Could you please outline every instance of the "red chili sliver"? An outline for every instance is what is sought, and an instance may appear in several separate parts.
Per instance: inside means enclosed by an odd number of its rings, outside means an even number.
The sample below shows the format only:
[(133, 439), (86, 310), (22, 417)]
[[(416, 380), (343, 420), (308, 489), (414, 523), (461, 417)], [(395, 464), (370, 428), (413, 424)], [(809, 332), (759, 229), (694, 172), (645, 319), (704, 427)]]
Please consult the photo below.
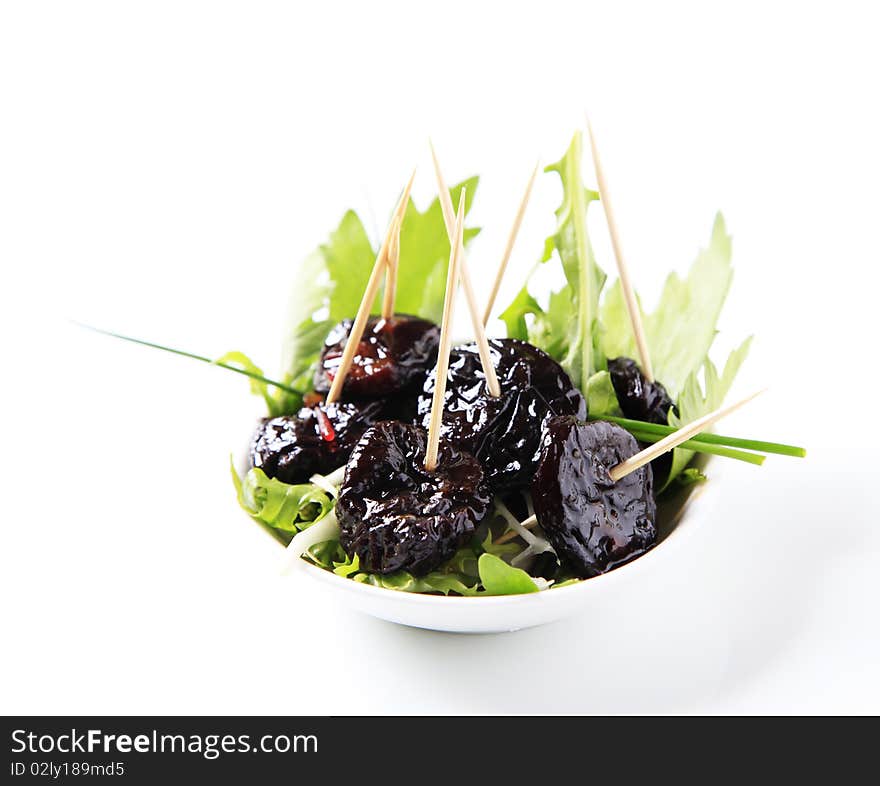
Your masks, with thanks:
[(335, 432), (329, 419), (324, 411), (318, 407), (315, 410), (320, 432), (323, 439), (328, 442), (334, 441), (336, 437)]

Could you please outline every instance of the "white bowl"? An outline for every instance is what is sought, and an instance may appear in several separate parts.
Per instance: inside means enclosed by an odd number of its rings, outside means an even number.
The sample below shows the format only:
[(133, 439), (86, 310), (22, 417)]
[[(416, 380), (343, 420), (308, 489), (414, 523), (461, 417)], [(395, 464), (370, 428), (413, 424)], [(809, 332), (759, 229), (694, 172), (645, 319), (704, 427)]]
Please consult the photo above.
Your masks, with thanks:
[(712, 483), (695, 487), (662, 505), (664, 516), (659, 518), (660, 540), (653, 549), (629, 563), (606, 574), (568, 586), (525, 595), (474, 597), (429, 595), (379, 588), (338, 576), (303, 559), (295, 560), (296, 569), (289, 574), (298, 581), (318, 583), (341, 603), (359, 611), (384, 620), (413, 627), (457, 633), (488, 633), (507, 632), (554, 622), (600, 604), (628, 603), (627, 594), (649, 592), (654, 581), (663, 581), (663, 574), (678, 569), (675, 559), (671, 559), (700, 518), (706, 519), (712, 496)]

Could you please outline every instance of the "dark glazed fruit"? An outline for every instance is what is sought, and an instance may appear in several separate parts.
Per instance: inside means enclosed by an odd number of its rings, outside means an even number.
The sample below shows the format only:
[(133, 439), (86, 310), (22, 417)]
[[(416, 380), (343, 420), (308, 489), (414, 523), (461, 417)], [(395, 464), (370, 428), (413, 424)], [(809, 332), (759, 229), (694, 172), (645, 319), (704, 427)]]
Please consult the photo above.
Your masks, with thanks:
[(336, 510), (340, 526), (340, 542), (348, 556), (358, 556), (361, 570), (385, 574), (404, 569), (415, 575), (423, 575), (450, 559), (471, 537), (476, 526), (488, 513), (490, 498), (479, 463), (474, 457), (441, 440), (437, 470), (429, 472), (423, 468), (428, 434), (423, 428), (389, 420), (367, 430), (353, 452), (347, 467)]
[(542, 455), (532, 486), (532, 497), (538, 520), (548, 539), (564, 562), (582, 578), (597, 576), (640, 556), (654, 545), (656, 538), (656, 508), (652, 487), (653, 483), (651, 466), (644, 466), (615, 483), (608, 474), (611, 468), (638, 452), (638, 444), (630, 433), (616, 425), (601, 421), (583, 423), (572, 417), (557, 417), (548, 422), (543, 440)]
[[(368, 321), (343, 387), (342, 399), (371, 399), (404, 392), (417, 392), (421, 387), (428, 371), (435, 364), (439, 339), (439, 329), (433, 322), (406, 315), (396, 315), (388, 320), (372, 316)], [(324, 393), (328, 392), (340, 362), (353, 322), (348, 318), (333, 328), (327, 336), (314, 377), (314, 390)]]
[(353, 449), (365, 431), (377, 421), (392, 416), (388, 403), (381, 401), (359, 403), (347, 402), (330, 405), (320, 404), (302, 408), (297, 415), (263, 419), (253, 438), (250, 457), (252, 466), (262, 469), (268, 476), (289, 484), (304, 483), (315, 473), (326, 474), (345, 464)]
[(668, 413), (674, 404), (663, 385), (656, 381), (649, 383), (634, 360), (623, 357), (608, 360), (608, 369), (620, 408), (626, 418), (666, 425), (668, 421)]
[[(489, 345), (501, 390), (501, 397), (493, 398), (488, 394), (476, 344), (455, 347), (451, 353), (441, 435), (480, 460), (491, 488), (497, 492), (527, 486), (532, 479), (539, 457), (542, 423), (553, 415), (573, 415), (586, 418), (586, 402), (562, 368), (544, 352), (525, 342), (513, 339), (491, 339)], [(432, 370), (418, 404), (419, 417), (423, 425), (428, 425), (436, 375)]]

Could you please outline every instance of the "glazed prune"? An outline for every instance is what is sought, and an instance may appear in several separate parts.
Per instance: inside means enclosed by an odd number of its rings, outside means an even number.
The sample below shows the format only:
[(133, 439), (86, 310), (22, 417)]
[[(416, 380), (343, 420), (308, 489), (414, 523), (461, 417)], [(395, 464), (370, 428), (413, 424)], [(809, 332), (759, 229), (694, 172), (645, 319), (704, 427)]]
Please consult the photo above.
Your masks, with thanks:
[(373, 425), (361, 438), (350, 457), (336, 508), (340, 529), (340, 542), (348, 556), (357, 556), (362, 570), (384, 574), (405, 570), (415, 575), (423, 575), (452, 557), (458, 548), (466, 543), (489, 510), (490, 497), (479, 462), (471, 455), (441, 439), (436, 471), (426, 471), (424, 466), (428, 432), (419, 427), (392, 420)]
[[(390, 318), (370, 317), (343, 385), (342, 396), (345, 400), (378, 398), (404, 392), (416, 392), (422, 385), (428, 370), (435, 365), (439, 340), (439, 327), (432, 322), (408, 315), (396, 315)], [(334, 327), (327, 336), (314, 377), (314, 390), (325, 393), (329, 390), (341, 360), (353, 321), (347, 318)]]
[(673, 403), (664, 386), (657, 381), (649, 382), (633, 359), (622, 357), (608, 360), (608, 369), (620, 408), (626, 418), (666, 425), (668, 421), (668, 412), (673, 407)]
[[(559, 364), (538, 348), (517, 339), (491, 339), (488, 344), (502, 394), (497, 398), (489, 395), (476, 344), (455, 347), (451, 353), (441, 435), (462, 449), (475, 455), (481, 463), (491, 488), (496, 492), (525, 487), (530, 482), (538, 462), (542, 422), (555, 415), (573, 415), (586, 418), (586, 402)], [(428, 424), (437, 371), (431, 371), (418, 402), (418, 414), (423, 426)]]
[(638, 452), (638, 444), (631, 434), (617, 425), (600, 421), (584, 423), (573, 417), (556, 417), (547, 422), (543, 439), (541, 458), (531, 489), (537, 518), (546, 536), (562, 560), (582, 578), (597, 576), (640, 556), (653, 546), (656, 540), (656, 508), (653, 492), (653, 478), (651, 466), (644, 466), (615, 482), (609, 475), (610, 469)]
[(310, 407), (304, 407), (295, 415), (263, 419), (253, 438), (250, 455), (252, 466), (262, 469), (268, 476), (290, 484), (306, 482), (314, 473), (326, 474), (345, 464), (354, 447), (365, 431), (376, 422), (393, 415), (389, 403), (382, 401), (359, 403), (347, 402), (328, 405), (320, 403)]

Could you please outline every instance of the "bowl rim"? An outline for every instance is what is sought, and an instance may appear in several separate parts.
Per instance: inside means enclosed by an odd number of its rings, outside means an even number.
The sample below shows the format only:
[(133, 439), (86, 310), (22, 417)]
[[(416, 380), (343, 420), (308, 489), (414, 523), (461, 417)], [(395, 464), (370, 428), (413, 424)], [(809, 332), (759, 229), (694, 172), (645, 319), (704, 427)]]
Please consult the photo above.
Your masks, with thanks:
[(378, 599), (382, 598), (408, 604), (429, 604), (440, 605), (447, 609), (455, 606), (462, 608), (478, 604), (482, 607), (508, 605), (519, 603), (547, 603), (546, 597), (569, 598), (592, 587), (606, 587), (611, 584), (630, 580), (636, 577), (635, 567), (640, 564), (642, 572), (655, 564), (659, 558), (657, 554), (669, 554), (669, 549), (664, 547), (673, 541), (672, 547), (677, 550), (687, 537), (681, 537), (680, 532), (692, 533), (694, 529), (695, 508), (703, 506), (707, 484), (703, 483), (693, 488), (677, 514), (675, 525), (666, 537), (644, 554), (608, 572), (565, 587), (551, 588), (534, 593), (498, 595), (459, 596), (402, 591), (354, 581), (314, 564), (302, 556), (298, 557), (297, 569), (290, 573), (301, 572), (315, 580), (328, 583), (350, 592), (361, 592)]

